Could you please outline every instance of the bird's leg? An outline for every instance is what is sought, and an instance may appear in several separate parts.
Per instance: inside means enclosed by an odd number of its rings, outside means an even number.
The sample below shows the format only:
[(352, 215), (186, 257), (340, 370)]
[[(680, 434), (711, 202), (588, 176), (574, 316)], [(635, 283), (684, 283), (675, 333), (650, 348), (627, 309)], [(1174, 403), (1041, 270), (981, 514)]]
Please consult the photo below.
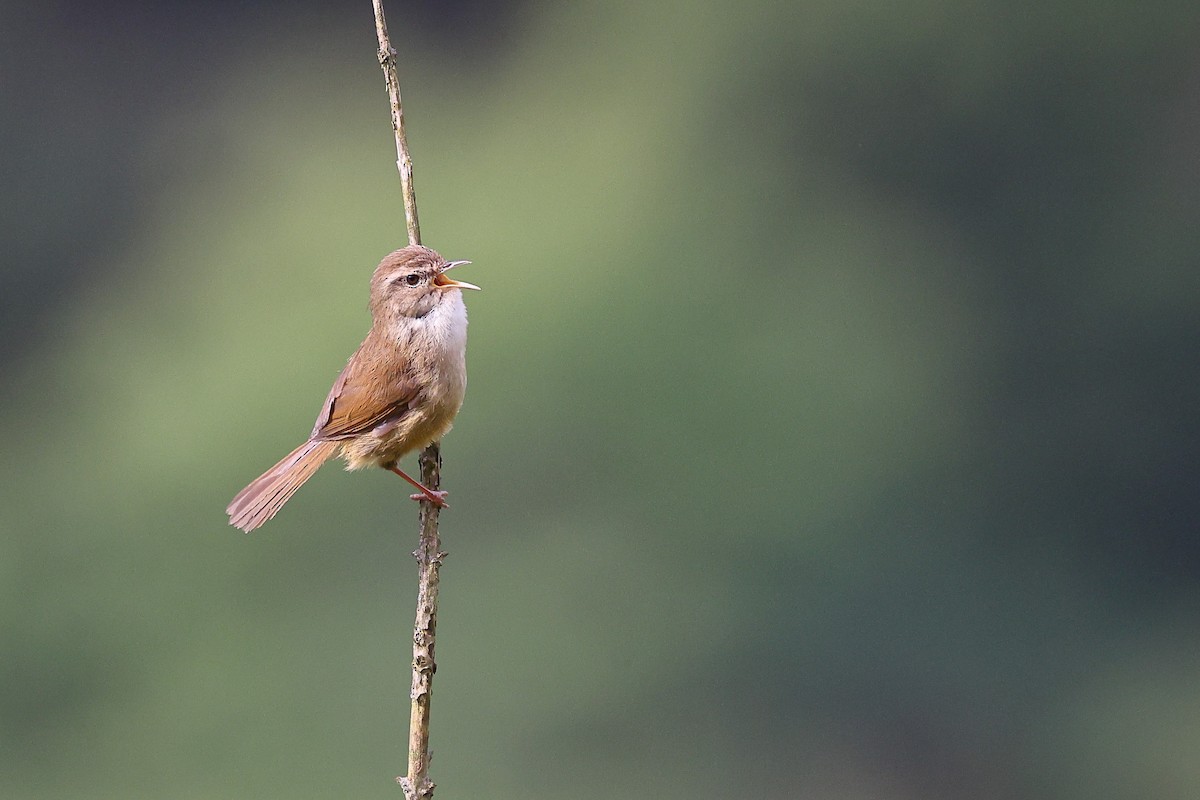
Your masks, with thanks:
[(419, 490), (420, 494), (411, 495), (411, 499), (418, 501), (427, 501), (439, 508), (449, 508), (449, 506), (445, 501), (448, 492), (444, 491), (435, 491), (428, 488), (418, 481), (413, 479), (401, 470), (394, 464), (385, 467), (389, 470), (393, 472)]

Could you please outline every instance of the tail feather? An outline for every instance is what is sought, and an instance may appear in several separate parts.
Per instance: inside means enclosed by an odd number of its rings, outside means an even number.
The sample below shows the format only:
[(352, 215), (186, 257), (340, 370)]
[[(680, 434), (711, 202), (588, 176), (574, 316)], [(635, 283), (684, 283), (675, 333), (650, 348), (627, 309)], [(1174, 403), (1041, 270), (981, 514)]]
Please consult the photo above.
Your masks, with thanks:
[(323, 463), (335, 454), (341, 442), (308, 441), (301, 445), (237, 494), (226, 509), (232, 525), (248, 533), (271, 519), (303, 483), (308, 480)]

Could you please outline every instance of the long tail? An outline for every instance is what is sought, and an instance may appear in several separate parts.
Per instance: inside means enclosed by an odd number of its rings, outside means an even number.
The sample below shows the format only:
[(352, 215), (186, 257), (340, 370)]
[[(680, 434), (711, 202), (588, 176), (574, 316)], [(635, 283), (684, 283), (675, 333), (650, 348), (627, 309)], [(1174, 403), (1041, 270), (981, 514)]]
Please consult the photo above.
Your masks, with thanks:
[(303, 483), (314, 474), (317, 469), (336, 452), (341, 442), (308, 441), (297, 448), (236, 495), (226, 509), (232, 525), (248, 533), (271, 519)]

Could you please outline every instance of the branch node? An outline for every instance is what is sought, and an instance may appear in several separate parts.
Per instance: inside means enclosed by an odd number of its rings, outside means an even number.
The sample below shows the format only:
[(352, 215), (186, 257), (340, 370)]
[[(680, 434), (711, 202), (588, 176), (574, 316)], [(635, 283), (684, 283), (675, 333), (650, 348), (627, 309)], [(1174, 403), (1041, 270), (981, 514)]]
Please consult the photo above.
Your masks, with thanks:
[(404, 776), (398, 776), (395, 781), (402, 787), (406, 800), (431, 800), (435, 784), (427, 779), (423, 779), (420, 790), (415, 789), (411, 780)]

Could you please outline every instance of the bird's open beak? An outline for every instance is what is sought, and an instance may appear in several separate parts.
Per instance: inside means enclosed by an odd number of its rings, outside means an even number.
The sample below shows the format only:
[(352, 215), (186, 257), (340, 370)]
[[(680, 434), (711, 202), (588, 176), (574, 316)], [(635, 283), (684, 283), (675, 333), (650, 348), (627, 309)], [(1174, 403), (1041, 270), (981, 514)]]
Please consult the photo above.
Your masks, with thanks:
[(480, 287), (467, 282), (456, 281), (447, 277), (444, 273), (455, 266), (470, 264), (471, 261), (461, 260), (448, 263), (435, 277), (433, 281), (434, 285), (440, 288), (454, 288), (480, 290)]

